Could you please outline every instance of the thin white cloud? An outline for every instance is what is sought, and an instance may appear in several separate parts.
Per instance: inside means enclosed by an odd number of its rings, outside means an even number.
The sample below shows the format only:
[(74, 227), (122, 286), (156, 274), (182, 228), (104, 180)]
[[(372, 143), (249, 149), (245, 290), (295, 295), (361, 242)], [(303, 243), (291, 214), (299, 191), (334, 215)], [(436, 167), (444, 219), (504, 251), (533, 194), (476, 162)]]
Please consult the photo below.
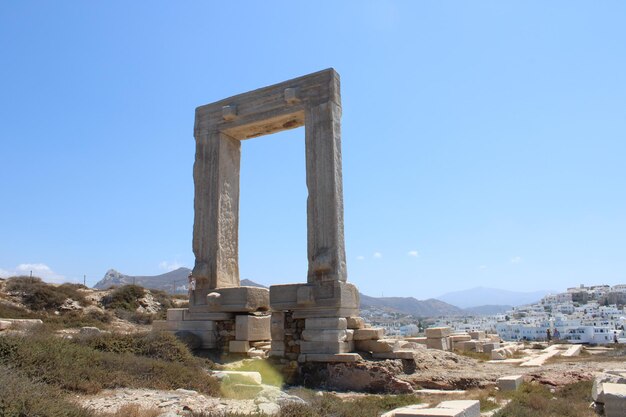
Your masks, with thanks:
[(22, 276), (31, 274), (35, 277), (39, 277), (44, 281), (52, 283), (62, 283), (71, 281), (64, 276), (57, 273), (51, 269), (48, 265), (41, 263), (22, 263), (12, 270), (0, 269), (0, 277)]
[(166, 271), (172, 271), (177, 269), (183, 267), (183, 266), (180, 262), (176, 261), (171, 262), (167, 261), (163, 261), (159, 263), (159, 268)]
[(412, 250), (408, 252), (408, 256), (413, 257), (417, 257), (419, 256), (419, 252), (416, 250)]
[(510, 259), (511, 263), (517, 264), (522, 262), (522, 258), (520, 256), (516, 256)]
[(360, 255), (355, 258), (360, 261), (361, 261), (365, 259), (365, 257), (361, 255)]
[(373, 255), (374, 258), (379, 259), (383, 257), (382, 253), (379, 252), (375, 252)]

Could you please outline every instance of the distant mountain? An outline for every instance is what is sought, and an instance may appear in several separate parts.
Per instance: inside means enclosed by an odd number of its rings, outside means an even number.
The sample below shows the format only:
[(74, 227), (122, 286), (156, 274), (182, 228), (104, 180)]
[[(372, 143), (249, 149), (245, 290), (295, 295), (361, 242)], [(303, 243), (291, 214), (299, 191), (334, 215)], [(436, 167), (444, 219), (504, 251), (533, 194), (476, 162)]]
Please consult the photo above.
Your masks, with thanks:
[(188, 276), (191, 271), (189, 268), (182, 267), (177, 269), (160, 275), (152, 276), (133, 276), (123, 274), (111, 268), (100, 281), (93, 286), (97, 289), (106, 289), (112, 286), (120, 286), (130, 284), (134, 284), (142, 286), (146, 288), (157, 289), (166, 291), (170, 293), (187, 293)]
[(464, 313), (469, 316), (473, 315), (478, 316), (484, 316), (491, 315), (502, 314), (511, 309), (514, 306), (506, 305), (482, 305), (484, 306), (471, 307), (463, 309)]
[(361, 308), (369, 308), (373, 307), (413, 315), (420, 317), (433, 317), (445, 315), (460, 315), (464, 312), (459, 308), (442, 301), (434, 299), (422, 300), (418, 300), (412, 297), (371, 297), (360, 293)]
[[(130, 284), (136, 284), (148, 288), (162, 290), (171, 293), (187, 293), (188, 276), (192, 271), (188, 268), (182, 267), (177, 269), (160, 275), (150, 276), (134, 276), (122, 274), (114, 269), (110, 269), (100, 281), (93, 286), (97, 289), (106, 289), (115, 286), (120, 286)], [(265, 286), (256, 283), (250, 280), (244, 279), (240, 281), (242, 286), (249, 286), (266, 288)]]
[(462, 308), (466, 308), (489, 305), (503, 305), (518, 306), (537, 302), (546, 295), (551, 292), (546, 290), (530, 292), (519, 292), (492, 288), (480, 287), (447, 293), (438, 297), (437, 299)]

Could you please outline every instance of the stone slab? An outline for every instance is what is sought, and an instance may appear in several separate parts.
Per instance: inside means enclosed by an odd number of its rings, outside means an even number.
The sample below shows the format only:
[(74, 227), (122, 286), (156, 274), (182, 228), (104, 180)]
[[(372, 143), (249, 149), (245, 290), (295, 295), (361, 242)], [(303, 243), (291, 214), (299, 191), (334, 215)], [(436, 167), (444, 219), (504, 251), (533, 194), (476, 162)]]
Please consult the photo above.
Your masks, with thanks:
[(259, 341), (270, 340), (271, 338), (270, 324), (271, 320), (271, 316), (267, 315), (260, 316), (248, 315), (237, 315), (236, 318), (235, 330), (236, 340)]
[(238, 384), (243, 384), (258, 385), (262, 384), (262, 375), (258, 372), (231, 371), (227, 370), (221, 370), (219, 371), (215, 371), (211, 374), (219, 380), (225, 383)]
[(304, 341), (300, 341), (300, 353), (321, 353), (325, 354), (348, 353), (355, 349), (354, 348), (354, 342), (320, 342)]
[(607, 383), (603, 384), (602, 389), (603, 393), (602, 397), (604, 406), (604, 412), (606, 417), (624, 417), (626, 414), (626, 384)]
[(449, 327), (432, 327), (425, 330), (425, 334), (427, 338), (443, 338), (451, 335), (453, 330)]
[(500, 348), (500, 343), (492, 342), (482, 343), (482, 351), (485, 353), (490, 353), (492, 350)]
[(347, 330), (306, 330), (306, 329), (302, 331), (302, 339), (306, 341), (334, 342), (342, 342), (347, 341), (348, 335)]
[(231, 320), (235, 317), (234, 313), (216, 312), (209, 312), (191, 311), (188, 309), (183, 310), (183, 321), (201, 321), (205, 320), (216, 321), (222, 321)]
[(270, 287), (270, 304), (273, 311), (293, 310), (295, 315), (298, 310), (310, 311), (321, 310), (344, 309), (347, 314), (342, 314), (333, 316), (323, 315), (316, 316), (312, 315), (307, 317), (345, 317), (358, 316), (359, 300), (358, 290), (353, 284), (341, 281), (328, 281), (309, 284), (294, 284), (274, 285)]
[(562, 357), (570, 357), (579, 356), (582, 351), (583, 346), (581, 345), (573, 345), (568, 348), (567, 351), (561, 354)]
[[(217, 288), (211, 291), (207, 296), (207, 303), (209, 311), (218, 312), (237, 312), (235, 313), (269, 311), (269, 290), (265, 288), (240, 286), (242, 287)], [(212, 294), (218, 294), (219, 296), (209, 296)]]
[(376, 353), (385, 353), (392, 352), (394, 348), (396, 340), (391, 339), (381, 339), (377, 340), (363, 340), (355, 341), (355, 347), (357, 351), (369, 352)]
[(450, 409), (461, 410), (464, 412), (463, 417), (480, 417), (480, 401), (476, 400), (451, 400), (449, 401), (445, 401), (440, 403), (436, 408), (445, 409)]
[(362, 360), (362, 358), (359, 354), (355, 353), (323, 354), (308, 353), (306, 354), (301, 354), (303, 357), (304, 362), (357, 362)]
[(455, 409), (432, 408), (422, 409), (413, 409), (406, 407), (394, 411), (393, 417), (430, 417), (434, 416), (445, 417), (465, 417), (465, 414), (463, 410)]
[(305, 330), (323, 330), (327, 329), (344, 330), (348, 328), (346, 318), (327, 317), (325, 318), (317, 317), (319, 318), (309, 318), (305, 319)]
[(346, 317), (350, 315), (358, 314), (359, 312), (358, 308), (312, 308), (308, 309), (294, 310), (292, 316), (295, 319), (319, 318), (330, 317), (328, 318), (337, 317)]
[(462, 351), (474, 351), (478, 352), (482, 350), (482, 345), (476, 341), (474, 340), (469, 341), (456, 342), (455, 345), (455, 349)]
[(230, 341), (229, 342), (229, 352), (234, 353), (247, 353), (251, 348), (249, 341), (232, 340)]
[(409, 337), (404, 339), (406, 340), (406, 341), (423, 345), (426, 345), (427, 341), (427, 338), (425, 337)]
[(509, 391), (515, 391), (520, 387), (523, 382), (523, 375), (513, 375), (511, 376), (505, 376), (497, 379), (497, 385), (500, 391), (504, 392)]
[(355, 341), (364, 340), (376, 340), (382, 338), (384, 335), (384, 328), (363, 328), (354, 330), (353, 338)]

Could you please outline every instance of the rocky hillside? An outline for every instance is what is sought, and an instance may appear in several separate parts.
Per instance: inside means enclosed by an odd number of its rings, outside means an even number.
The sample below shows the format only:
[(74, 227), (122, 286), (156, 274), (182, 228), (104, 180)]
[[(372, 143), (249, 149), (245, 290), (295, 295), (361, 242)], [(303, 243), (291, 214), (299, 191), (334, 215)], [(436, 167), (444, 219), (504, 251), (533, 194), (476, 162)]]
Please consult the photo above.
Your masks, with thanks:
[(373, 307), (401, 313), (408, 314), (420, 317), (433, 317), (445, 315), (459, 315), (463, 314), (463, 310), (439, 300), (434, 299), (418, 300), (412, 297), (371, 297), (360, 293), (362, 309)]

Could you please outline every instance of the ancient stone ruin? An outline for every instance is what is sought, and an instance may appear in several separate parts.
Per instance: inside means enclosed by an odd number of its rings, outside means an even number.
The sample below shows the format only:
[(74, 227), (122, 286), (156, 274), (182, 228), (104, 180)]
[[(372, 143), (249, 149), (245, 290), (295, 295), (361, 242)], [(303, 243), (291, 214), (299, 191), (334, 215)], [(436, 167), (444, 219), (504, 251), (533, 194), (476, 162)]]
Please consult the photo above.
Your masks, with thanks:
[[(190, 305), (188, 309), (169, 309), (167, 321), (155, 324), (159, 329), (175, 332), (190, 332), (201, 338), (203, 348), (218, 348), (229, 352), (261, 355), (271, 347), (270, 355), (305, 362), (353, 362), (362, 358), (354, 352), (356, 340), (378, 340), (383, 334), (382, 329), (365, 328), (363, 320), (358, 317), (359, 295), (357, 288), (348, 282), (344, 243), (341, 141), (341, 104), (339, 75), (333, 68), (228, 98), (196, 109), (195, 127), (196, 153), (194, 168), (195, 185), (193, 247), (196, 260), (190, 281)], [(239, 186), (241, 141), (294, 128), (305, 126), (307, 206), (307, 239), (308, 267), (307, 282), (273, 286), (269, 289), (240, 286), (238, 260)]]

